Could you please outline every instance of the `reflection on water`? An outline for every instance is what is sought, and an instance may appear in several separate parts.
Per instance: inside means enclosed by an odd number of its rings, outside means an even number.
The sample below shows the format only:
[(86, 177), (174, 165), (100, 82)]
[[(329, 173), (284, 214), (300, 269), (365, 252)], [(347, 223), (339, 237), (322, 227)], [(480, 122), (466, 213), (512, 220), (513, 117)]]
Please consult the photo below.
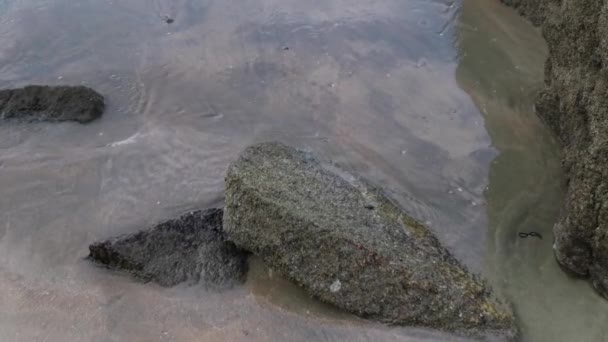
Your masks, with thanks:
[(106, 96), (109, 106), (103, 118), (90, 124), (3, 124), (0, 128), (0, 304), (0, 340), (5, 341), (266, 341), (270, 340), (429, 341), (455, 339), (421, 329), (388, 327), (337, 313), (313, 301), (282, 280), (268, 277), (261, 264), (254, 267), (246, 286), (218, 293), (194, 287), (163, 289), (101, 270), (82, 260), (90, 242), (135, 230), (194, 208), (222, 205), (223, 177), (228, 164), (246, 146), (254, 142), (275, 139), (316, 151), (385, 187), (416, 216), (436, 230), (442, 240), (473, 269), (481, 270), (484, 261), (486, 221), (483, 193), (491, 160), (495, 155), (478, 109), (454, 79), (458, 54), (455, 44), (455, 26), (459, 5), (449, 0), (312, 0), (121, 0), (12, 0), (0, 2), (0, 67), (2, 88), (34, 83), (89, 85)]
[[(491, 234), (488, 240), (488, 264), (493, 278), (508, 294), (514, 304), (523, 333), (523, 341), (543, 342), (564, 341), (608, 341), (608, 303), (595, 294), (586, 282), (569, 279), (560, 269), (554, 259), (552, 249), (552, 225), (558, 214), (564, 193), (558, 150), (555, 142), (533, 113), (533, 99), (542, 86), (543, 63), (546, 56), (546, 47), (538, 32), (512, 11), (496, 2), (483, 0), (465, 0), (459, 29), (461, 60), (457, 73), (458, 80), (471, 95), (484, 115), (485, 123), (494, 145), (501, 152), (490, 168), (490, 184), (486, 194)], [(518, 232), (540, 232), (544, 239), (518, 238)]]
[[(457, 339), (418, 329), (390, 327), (360, 320), (320, 305), (255, 263), (247, 286), (217, 293), (194, 287), (163, 289), (102, 270), (82, 260), (90, 242), (135, 230), (194, 208), (221, 205), (226, 166), (246, 145), (275, 138), (319, 153), (383, 186), (415, 216), (432, 227), (445, 244), (472, 269), (481, 272), (486, 261), (498, 281), (513, 279), (503, 286), (514, 297), (527, 332), (535, 337), (533, 304), (544, 305), (575, 288), (582, 294), (573, 302), (561, 299), (551, 310), (563, 307), (593, 308), (587, 289), (560, 276), (550, 256), (550, 224), (560, 198), (557, 158), (544, 129), (530, 113), (530, 88), (537, 88), (543, 51), (537, 35), (520, 21), (503, 21), (513, 13), (480, 5), (486, 1), (466, 0), (458, 52), (455, 29), (461, 4), (446, 0), (223, 0), (81, 0), (0, 0), (0, 87), (12, 87), (32, 83), (89, 85), (108, 97), (108, 108), (103, 118), (86, 126), (68, 123), (55, 125), (10, 123), (0, 126), (0, 337), (1, 341), (266, 341), (270, 340), (431, 341)], [(518, 240), (512, 230), (533, 227), (547, 236), (544, 241)], [(536, 291), (541, 285), (526, 285), (537, 272), (558, 284), (549, 292)], [(570, 324), (600, 320), (595, 316), (578, 316)], [(488, 209), (493, 238), (486, 244)], [(503, 36), (478, 36), (496, 31)]]

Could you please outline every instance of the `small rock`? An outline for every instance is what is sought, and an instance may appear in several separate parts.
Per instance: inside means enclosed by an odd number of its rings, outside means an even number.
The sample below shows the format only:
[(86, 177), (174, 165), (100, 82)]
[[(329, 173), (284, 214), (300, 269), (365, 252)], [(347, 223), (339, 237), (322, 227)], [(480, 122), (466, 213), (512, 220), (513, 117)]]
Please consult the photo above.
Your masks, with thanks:
[(333, 293), (340, 291), (341, 287), (342, 286), (340, 281), (338, 279), (332, 283), (330, 287), (330, 291)]
[(28, 86), (23, 88), (2, 90), (0, 92), (0, 119), (20, 119), (30, 121), (38, 120), (43, 121), (75, 121), (81, 123), (89, 122), (100, 117), (105, 109), (104, 97), (88, 87), (80, 86)]
[(188, 213), (176, 219), (164, 222), (149, 230), (121, 236), (89, 246), (90, 253), (89, 258), (112, 269), (124, 270), (145, 281), (152, 281), (164, 286), (171, 286), (184, 282), (200, 282), (204, 285), (212, 287), (228, 287), (244, 281), (247, 268), (247, 254), (232, 243), (226, 241), (222, 228), (222, 219), (223, 211), (219, 209), (211, 209), (203, 211), (196, 211)]

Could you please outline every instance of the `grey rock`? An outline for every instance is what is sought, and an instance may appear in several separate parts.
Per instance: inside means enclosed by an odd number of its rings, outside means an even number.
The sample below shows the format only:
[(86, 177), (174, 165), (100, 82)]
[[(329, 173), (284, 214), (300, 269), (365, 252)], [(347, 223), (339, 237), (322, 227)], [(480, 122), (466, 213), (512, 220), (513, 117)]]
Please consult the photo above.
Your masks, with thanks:
[(541, 27), (549, 49), (549, 57), (545, 66), (545, 89), (537, 99), (536, 112), (555, 133), (563, 145), (563, 166), (568, 178), (568, 191), (563, 212), (554, 227), (555, 241), (555, 254), (560, 264), (571, 274), (589, 279), (600, 294), (608, 299), (608, 0), (570, 0), (565, 2), (557, 0), (502, 0), (507, 4), (519, 6), (520, 12)]
[(334, 166), (323, 165), (310, 155), (279, 143), (263, 143), (249, 148), (230, 166), (226, 180), (226, 204), (224, 216), (224, 228), (230, 239), (239, 246), (261, 256), (267, 264), (307, 291), (314, 297), (360, 316), (391, 324), (422, 326), (474, 336), (489, 334), (511, 338), (517, 335), (511, 310), (494, 298), (488, 286), (476, 276), (468, 272), (439, 242), (430, 230), (410, 217), (380, 191), (360, 180), (352, 181)]
[(232, 286), (244, 282), (247, 270), (247, 253), (237, 248), (233, 243), (226, 241), (222, 228), (222, 219), (223, 211), (219, 209), (211, 209), (203, 211), (196, 211), (188, 213), (176, 219), (167, 221), (156, 226), (151, 229), (133, 234), (125, 235), (91, 245), (89, 258), (110, 268), (128, 271), (141, 280), (154, 282), (164, 286), (172, 286), (183, 282), (200, 283), (208, 287), (220, 288)]
[(103, 96), (91, 89), (83, 86), (57, 86), (53, 87), (47, 86), (28, 86), (23, 88), (2, 90), (0, 92), (0, 119), (19, 119), (27, 121), (75, 121), (81, 123), (86, 123), (98, 118), (102, 115), (105, 108), (104, 100)]

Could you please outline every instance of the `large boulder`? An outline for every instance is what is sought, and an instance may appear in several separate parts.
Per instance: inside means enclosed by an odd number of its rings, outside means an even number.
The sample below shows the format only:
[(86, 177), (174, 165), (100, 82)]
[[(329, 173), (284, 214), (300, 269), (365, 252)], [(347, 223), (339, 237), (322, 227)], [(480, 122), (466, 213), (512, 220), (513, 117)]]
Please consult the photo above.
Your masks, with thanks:
[(121, 236), (91, 245), (89, 258), (110, 268), (127, 271), (142, 280), (155, 282), (163, 286), (172, 286), (183, 282), (198, 283), (214, 288), (229, 287), (244, 281), (247, 269), (247, 254), (225, 239), (222, 229), (222, 219), (223, 211), (219, 209), (211, 209), (203, 211), (194, 211), (175, 219), (164, 222), (148, 230)]
[(44, 121), (73, 121), (84, 123), (94, 120), (102, 115), (105, 107), (103, 96), (91, 89), (83, 86), (57, 86), (53, 87), (47, 86), (28, 86), (23, 88), (2, 90), (0, 92), (0, 119), (7, 119), (11, 118), (29, 121), (39, 120)]
[(410, 217), (380, 191), (332, 166), (320, 164), (309, 154), (278, 143), (264, 143), (247, 148), (239, 159), (230, 166), (226, 180), (226, 205), (224, 215), (224, 228), (229, 238), (239, 246), (261, 256), (266, 263), (317, 298), (360, 316), (392, 324), (414, 325), (473, 335), (489, 333), (510, 337), (515, 336), (514, 320), (511, 311), (492, 297), (489, 287), (477, 277), (468, 272), (439, 242), (430, 230)]
[(521, 12), (541, 27), (549, 49), (549, 55), (545, 68), (545, 79), (546, 87), (537, 99), (536, 108), (538, 114), (556, 134), (564, 148), (563, 164), (568, 178), (568, 191), (563, 212), (554, 227), (555, 241), (555, 253), (558, 261), (569, 273), (582, 277), (589, 278), (598, 292), (608, 299), (608, 0), (541, 0), (502, 0), (508, 4), (518, 6)]

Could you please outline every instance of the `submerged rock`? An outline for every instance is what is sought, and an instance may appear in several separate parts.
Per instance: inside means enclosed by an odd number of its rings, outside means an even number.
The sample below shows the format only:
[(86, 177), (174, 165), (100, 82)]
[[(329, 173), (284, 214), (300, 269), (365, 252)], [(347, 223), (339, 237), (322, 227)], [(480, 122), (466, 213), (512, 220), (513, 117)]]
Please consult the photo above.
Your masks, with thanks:
[(203, 211), (195, 211), (186, 214), (177, 219), (166, 221), (149, 230), (117, 237), (113, 239), (93, 244), (89, 247), (91, 259), (114, 269), (126, 270), (144, 281), (152, 281), (164, 286), (171, 286), (184, 282), (200, 282), (211, 287), (228, 287), (244, 281), (247, 269), (247, 254), (226, 240), (222, 228), (222, 219), (223, 211), (219, 209), (210, 209)]
[(94, 120), (102, 115), (105, 107), (103, 96), (91, 89), (83, 86), (57, 86), (53, 87), (47, 86), (26, 86), (28, 87), (16, 89), (0, 90), (0, 119), (7, 119), (11, 118), (31, 121), (35, 120), (48, 121), (76, 121), (81, 123), (85, 123)]
[(545, 88), (537, 98), (536, 112), (556, 134), (564, 147), (563, 165), (568, 178), (568, 191), (563, 212), (554, 228), (555, 240), (555, 253), (558, 261), (568, 272), (581, 277), (588, 277), (599, 293), (608, 299), (608, 38), (608, 0), (571, 0), (564, 3), (556, 0), (502, 0), (507, 4), (515, 6), (534, 23), (541, 26), (550, 53), (545, 66)]
[(268, 265), (277, 270), (317, 298), (360, 316), (392, 324), (414, 325), (473, 335), (496, 334), (510, 338), (515, 335), (514, 320), (511, 312), (491, 296), (490, 290), (480, 279), (467, 271), (439, 242), (430, 230), (410, 217), (380, 191), (368, 185), (343, 178), (337, 169), (323, 166), (310, 155), (278, 143), (264, 143), (249, 148), (230, 166), (226, 180), (226, 206), (224, 216), (224, 228), (230, 239), (239, 246), (261, 256)]

